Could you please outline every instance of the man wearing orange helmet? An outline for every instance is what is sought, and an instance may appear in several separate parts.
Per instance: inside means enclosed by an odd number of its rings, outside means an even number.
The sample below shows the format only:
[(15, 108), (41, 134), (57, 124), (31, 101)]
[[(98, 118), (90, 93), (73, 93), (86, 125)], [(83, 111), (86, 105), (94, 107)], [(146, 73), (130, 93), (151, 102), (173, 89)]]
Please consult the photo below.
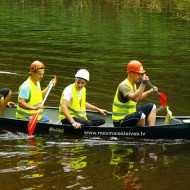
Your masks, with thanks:
[(56, 76), (50, 81), (48, 86), (43, 90), (41, 90), (40, 82), (44, 75), (45, 69), (45, 67), (43, 63), (39, 61), (34, 61), (30, 66), (30, 70), (29, 74), (30, 74), (29, 78), (20, 86), (19, 91), (17, 109), (16, 114), (16, 118), (30, 120), (35, 113), (40, 109), (41, 109), (40, 113), (38, 117), (38, 121), (48, 123), (52, 123), (51, 119), (42, 113), (43, 111), (43, 107), (42, 102), (48, 90), (49, 87), (50, 89), (50, 84), (54, 84), (52, 85), (55, 86), (57, 79), (56, 81)]
[[(157, 87), (151, 88), (150, 90), (146, 91), (145, 92), (145, 87), (148, 81), (149, 81), (149, 77), (145, 74), (145, 69), (144, 71), (143, 66), (139, 61), (133, 60), (135, 61), (130, 61), (127, 66), (127, 70), (126, 70), (128, 74), (127, 78), (122, 82), (119, 85), (116, 92), (113, 103), (112, 109), (113, 115), (112, 113), (112, 118), (114, 126), (116, 127), (123, 126), (121, 127), (130, 126), (144, 126), (146, 121), (148, 125), (155, 125), (156, 115), (156, 105), (152, 103), (149, 103), (138, 108), (139, 109), (136, 108), (137, 102), (144, 99), (152, 93), (158, 90)], [(142, 81), (139, 87), (137, 89), (136, 84), (136, 83), (140, 82), (141, 81)]]

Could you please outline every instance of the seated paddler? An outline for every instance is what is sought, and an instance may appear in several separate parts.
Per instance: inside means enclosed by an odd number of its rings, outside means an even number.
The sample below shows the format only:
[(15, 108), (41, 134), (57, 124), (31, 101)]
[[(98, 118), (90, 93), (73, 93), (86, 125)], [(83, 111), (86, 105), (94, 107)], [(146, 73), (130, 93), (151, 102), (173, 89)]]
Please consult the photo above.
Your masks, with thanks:
[[(155, 125), (156, 117), (156, 105), (152, 103), (148, 103), (145, 105), (139, 106), (137, 109), (137, 103), (142, 100), (146, 99), (149, 95), (158, 90), (157, 87), (152, 88), (146, 91), (145, 89), (147, 84), (149, 80), (149, 78), (145, 73), (145, 69), (144, 71), (143, 66), (139, 61), (133, 60), (135, 61), (130, 61), (127, 65), (126, 70), (127, 74), (127, 78), (122, 81), (118, 86), (115, 95), (112, 107), (112, 117), (113, 123), (115, 127), (139, 126), (143, 126), (147, 125), (151, 126)], [(140, 82), (138, 89), (136, 84), (139, 83)]]
[(9, 107), (15, 106), (15, 103), (10, 101), (12, 93), (12, 91), (8, 88), (4, 88), (0, 89), (0, 117), (2, 117), (4, 111), (7, 105), (8, 108)]
[(75, 129), (77, 128), (81, 128), (81, 126), (97, 126), (101, 125), (105, 123), (105, 121), (104, 117), (99, 116), (95, 115), (88, 115), (86, 114), (86, 110), (93, 110), (99, 112), (105, 116), (107, 112), (107, 110), (103, 109), (101, 109), (91, 104), (86, 101), (86, 89), (85, 87), (89, 81), (90, 76), (88, 71), (85, 69), (79, 69), (75, 76), (75, 81), (74, 83), (67, 86), (64, 90), (61, 96), (59, 108), (59, 120), (61, 120), (62, 124), (72, 125)]
[(56, 82), (57, 81), (55, 76), (43, 90), (41, 90), (41, 86), (40, 83), (42, 79), (44, 76), (45, 70), (45, 66), (42, 62), (38, 61), (34, 61), (30, 66), (29, 76), (27, 80), (21, 84), (19, 88), (18, 101), (16, 114), (16, 118), (21, 119), (25, 119), (30, 120), (35, 113), (40, 109), (40, 113), (38, 116), (38, 120), (39, 122), (48, 123), (52, 123), (52, 121), (49, 117), (44, 114), (43, 115), (43, 111), (44, 105), (42, 104), (43, 100), (51, 85), (55, 86)]

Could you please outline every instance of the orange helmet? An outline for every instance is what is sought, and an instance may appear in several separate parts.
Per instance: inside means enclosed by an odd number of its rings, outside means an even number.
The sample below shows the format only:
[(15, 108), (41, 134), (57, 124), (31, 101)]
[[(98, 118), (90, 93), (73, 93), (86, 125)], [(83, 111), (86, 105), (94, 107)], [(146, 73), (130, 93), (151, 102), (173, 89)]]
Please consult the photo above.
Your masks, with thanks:
[(144, 71), (143, 66), (139, 61), (133, 60), (134, 61), (130, 61), (127, 66), (126, 71), (129, 72), (130, 72), (145, 73), (145, 69)]
[(33, 72), (39, 69), (44, 69), (45, 67), (43, 63), (39, 61), (34, 61), (30, 66), (30, 72)]

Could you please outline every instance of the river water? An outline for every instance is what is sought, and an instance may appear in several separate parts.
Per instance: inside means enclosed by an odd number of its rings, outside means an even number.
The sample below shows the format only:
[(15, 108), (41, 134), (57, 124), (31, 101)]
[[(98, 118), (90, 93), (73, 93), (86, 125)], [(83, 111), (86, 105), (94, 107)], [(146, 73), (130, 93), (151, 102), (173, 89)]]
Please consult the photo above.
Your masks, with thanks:
[[(174, 115), (190, 115), (189, 104), (190, 100), (190, 86), (188, 65), (190, 56), (190, 43), (189, 4), (181, 1), (177, 5), (172, 1), (98, 1), (78, 0), (74, 1), (54, 0), (33, 1), (29, 0), (0, 0), (0, 87), (10, 87), (13, 93), (12, 100), (16, 102), (19, 85), (27, 78), (30, 64), (35, 60), (43, 61), (47, 69), (41, 84), (44, 88), (55, 74), (58, 80), (56, 87), (51, 92), (46, 102), (48, 106), (58, 106), (62, 90), (68, 85), (74, 82), (74, 76), (78, 69), (85, 68), (90, 72), (90, 81), (87, 87), (87, 101), (97, 106), (111, 111), (111, 107), (115, 91), (119, 82), (126, 77), (125, 69), (128, 62), (135, 59), (142, 62), (152, 84), (158, 87), (160, 91), (165, 93), (167, 97), (167, 103)], [(0, 181), (1, 189), (38, 189), (62, 189), (83, 190), (88, 189), (107, 190), (125, 190), (140, 189), (149, 190), (166, 189), (185, 190), (190, 188), (189, 177), (189, 156), (190, 143), (184, 140), (166, 141), (161, 140), (153, 141), (137, 141), (133, 139), (123, 139), (111, 138), (107, 139), (95, 138), (81, 138), (54, 136), (37, 136), (32, 140), (25, 134), (13, 134), (9, 132), (5, 132), (0, 135)], [(159, 105), (157, 94), (150, 96), (147, 101), (151, 101)], [(165, 115), (165, 110), (157, 114)]]

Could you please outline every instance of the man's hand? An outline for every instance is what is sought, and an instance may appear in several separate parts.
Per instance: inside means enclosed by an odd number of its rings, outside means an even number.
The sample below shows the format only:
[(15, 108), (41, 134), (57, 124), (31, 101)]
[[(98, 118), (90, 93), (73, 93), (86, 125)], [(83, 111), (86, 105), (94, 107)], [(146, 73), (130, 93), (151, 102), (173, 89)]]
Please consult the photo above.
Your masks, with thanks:
[(44, 109), (44, 105), (42, 104), (37, 104), (39, 105), (35, 106), (35, 110)]
[(81, 126), (83, 125), (79, 123), (74, 121), (75, 122), (71, 125), (76, 129), (83, 127)]
[(55, 74), (54, 77), (49, 83), (50, 86), (52, 84), (54, 87), (56, 85), (57, 79)]
[(109, 112), (107, 110), (103, 109), (99, 109), (99, 112), (104, 115), (107, 116), (105, 115)]
[(147, 84), (149, 80), (149, 78), (145, 73), (142, 77), (142, 82), (143, 84)]
[(12, 107), (17, 105), (13, 102), (9, 101), (7, 104), (8, 107)]

